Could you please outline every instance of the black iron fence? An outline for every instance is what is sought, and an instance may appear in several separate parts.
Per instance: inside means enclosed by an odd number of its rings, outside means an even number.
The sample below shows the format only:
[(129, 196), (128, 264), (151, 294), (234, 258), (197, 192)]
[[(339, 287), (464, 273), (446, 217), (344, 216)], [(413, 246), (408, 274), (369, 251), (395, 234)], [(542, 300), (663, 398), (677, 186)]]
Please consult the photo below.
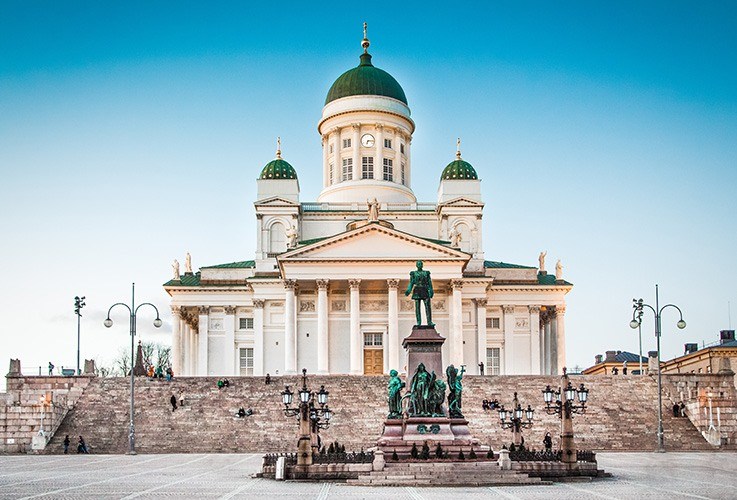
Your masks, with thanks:
[(275, 466), (277, 461), (279, 457), (284, 457), (287, 465), (296, 465), (297, 461), (297, 457), (296, 453), (277, 453), (273, 454), (268, 454), (264, 455), (264, 466)]
[(371, 463), (374, 459), (374, 453), (361, 451), (362, 452), (334, 453), (321, 453), (313, 456), (313, 464), (350, 463)]
[[(562, 461), (562, 451), (558, 450), (554, 451), (550, 450), (529, 450), (525, 449), (521, 450), (510, 451), (509, 457), (513, 461), (527, 462), (534, 461)], [(584, 450), (577, 450), (576, 457), (578, 462), (596, 462), (594, 451)]]

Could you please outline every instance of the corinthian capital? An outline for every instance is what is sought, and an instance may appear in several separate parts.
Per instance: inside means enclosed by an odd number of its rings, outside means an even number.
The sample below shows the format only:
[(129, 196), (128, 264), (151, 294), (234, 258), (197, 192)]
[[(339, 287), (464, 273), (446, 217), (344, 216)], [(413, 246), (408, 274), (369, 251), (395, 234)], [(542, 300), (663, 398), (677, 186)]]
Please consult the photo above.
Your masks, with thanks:
[(200, 316), (201, 315), (207, 315), (209, 312), (209, 307), (207, 306), (199, 306), (198, 311)]
[(225, 313), (229, 315), (235, 314), (236, 308), (235, 306), (225, 306), (224, 309)]
[(252, 299), (253, 306), (258, 309), (263, 309), (265, 304), (265, 300), (263, 299)]
[(532, 314), (539, 314), (541, 310), (541, 307), (538, 305), (530, 305), (529, 307), (528, 305), (529, 312)]
[(476, 300), (475, 298), (475, 302), (477, 306), (478, 307), (486, 307), (487, 303), (487, 299), (485, 298), (477, 298)]
[(503, 305), (502, 308), (504, 313), (507, 314), (513, 314), (515, 310), (515, 306), (513, 305)]
[(399, 279), (395, 279), (391, 278), (393, 279), (387, 279), (387, 284), (389, 289), (397, 289), (399, 285)]
[(181, 317), (182, 310), (180, 306), (176, 306), (172, 305), (171, 308), (171, 312), (173, 316), (177, 317)]
[(565, 315), (566, 310), (566, 306), (564, 305), (558, 305), (555, 307), (555, 311), (556, 315)]
[(451, 288), (455, 290), (456, 289), (462, 289), (463, 285), (463, 280), (461, 279), (451, 279), (450, 282)]
[(361, 281), (361, 279), (349, 279), (348, 281), (351, 289), (359, 289)]
[(283, 280), (283, 284), (285, 289), (291, 290), (295, 290), (297, 284), (296, 280), (290, 279), (286, 279), (288, 280)]
[(324, 290), (328, 289), (330, 280), (328, 279), (317, 279), (316, 282), (318, 289), (323, 290)]

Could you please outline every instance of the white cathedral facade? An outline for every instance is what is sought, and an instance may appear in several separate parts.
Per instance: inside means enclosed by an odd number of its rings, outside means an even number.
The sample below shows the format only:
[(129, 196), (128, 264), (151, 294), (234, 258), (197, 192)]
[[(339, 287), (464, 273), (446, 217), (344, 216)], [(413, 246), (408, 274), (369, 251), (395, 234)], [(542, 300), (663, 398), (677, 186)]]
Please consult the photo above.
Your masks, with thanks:
[(258, 179), (256, 249), (254, 259), (204, 267), (194, 274), (190, 266), (164, 285), (173, 302), (172, 364), (175, 374), (186, 376), (278, 375), (299, 372), (304, 366), (310, 373), (370, 375), (406, 370), (406, 355), (401, 343), (415, 323), (414, 303), (404, 293), (416, 261), (421, 259), (432, 277), (435, 291), (432, 306), (437, 331), (446, 338), (442, 353), (446, 364), (467, 365), (469, 374), (478, 374), (482, 363), (485, 374), (557, 374), (565, 367), (565, 296), (573, 286), (562, 279), (560, 266), (555, 275), (544, 272), (544, 254), (536, 267), (486, 260), (482, 240), (484, 207), (480, 180), (474, 168), (461, 158), (460, 148), (444, 170), (438, 168), (439, 184), (436, 202), (418, 202), (412, 190), (411, 140), (415, 127), (403, 89), (392, 76), (372, 65), (365, 36), (359, 65), (340, 76), (330, 88), (318, 127), (323, 147), (323, 187), (316, 201), (301, 201), (297, 171), (278, 153), (263, 169)]

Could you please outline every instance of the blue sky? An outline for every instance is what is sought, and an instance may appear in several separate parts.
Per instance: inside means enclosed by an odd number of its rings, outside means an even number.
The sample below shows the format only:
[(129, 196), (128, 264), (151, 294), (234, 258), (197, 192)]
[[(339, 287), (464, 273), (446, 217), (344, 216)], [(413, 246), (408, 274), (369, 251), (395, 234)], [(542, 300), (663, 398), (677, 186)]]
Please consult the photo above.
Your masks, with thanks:
[[(191, 251), (195, 267), (253, 258), (255, 179), (262, 166), (273, 157), (276, 135), (282, 136), (284, 156), (299, 172), (303, 201), (315, 200), (320, 188), (320, 140), (316, 127), (326, 92), (335, 78), (358, 63), (362, 21), (368, 21), (374, 65), (390, 72), (405, 89), (417, 128), (413, 142), (414, 189), (419, 199), (433, 202), (441, 170), (453, 158), (456, 136), (463, 139), (463, 155), (479, 172), (486, 202), (485, 245), (487, 259), (535, 265), (537, 254), (545, 248), (550, 264), (560, 257), (575, 288), (568, 297), (567, 328), (569, 364), (587, 366), (605, 349), (637, 350), (637, 337), (628, 327), (633, 296), (654, 301), (654, 283), (661, 283), (661, 299), (679, 304), (689, 325), (685, 332), (675, 332), (676, 317), (664, 316), (664, 355), (679, 355), (685, 342), (713, 341), (728, 324), (727, 302), (737, 310), (737, 268), (732, 264), (737, 243), (735, 187), (737, 183), (737, 4), (730, 2), (561, 2), (497, 2), (342, 6), (310, 3), (174, 2), (4, 2), (0, 3), (0, 257), (3, 267), (0, 363), (19, 356), (25, 366), (74, 364), (77, 347), (73, 296), (87, 295), (82, 344), (83, 356), (110, 359), (128, 340), (122, 314), (110, 331), (100, 325), (109, 304), (129, 297), (130, 282), (136, 281), (140, 298), (155, 302), (168, 319), (168, 297), (160, 285), (169, 278), (171, 260)], [(138, 328), (144, 339), (166, 339), (167, 323), (157, 335), (144, 315)], [(654, 347), (651, 318), (645, 322), (645, 351)]]

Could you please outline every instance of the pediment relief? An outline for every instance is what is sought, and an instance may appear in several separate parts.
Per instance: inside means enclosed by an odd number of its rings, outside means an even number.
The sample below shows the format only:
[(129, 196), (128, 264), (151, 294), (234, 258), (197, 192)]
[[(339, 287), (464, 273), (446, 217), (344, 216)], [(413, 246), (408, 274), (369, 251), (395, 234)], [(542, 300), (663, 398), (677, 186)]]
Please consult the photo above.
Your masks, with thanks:
[(445, 207), (465, 207), (469, 206), (478, 207), (483, 207), (484, 203), (467, 198), (463, 197), (459, 197), (437, 205), (439, 210)]
[(300, 204), (289, 200), (284, 198), (278, 197), (273, 197), (258, 201), (253, 203), (256, 206), (291, 206), (298, 207)]

